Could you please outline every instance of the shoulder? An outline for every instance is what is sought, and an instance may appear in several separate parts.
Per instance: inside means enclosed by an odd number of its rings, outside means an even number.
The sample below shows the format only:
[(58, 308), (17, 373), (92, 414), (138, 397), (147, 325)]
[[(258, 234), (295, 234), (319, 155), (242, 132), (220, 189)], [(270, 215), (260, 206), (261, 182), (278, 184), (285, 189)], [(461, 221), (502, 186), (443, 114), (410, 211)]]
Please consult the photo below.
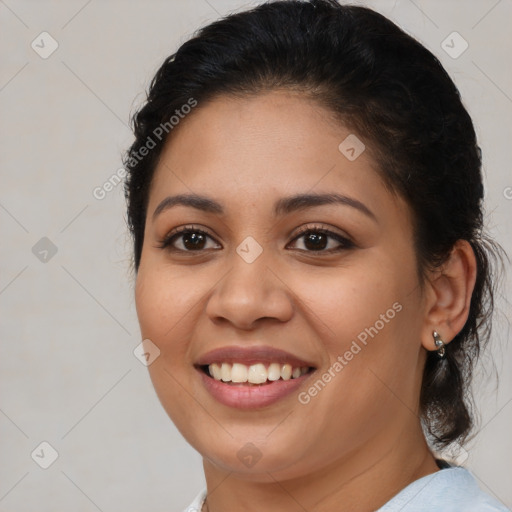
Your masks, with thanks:
[[(413, 482), (401, 491), (376, 512), (511, 512), (507, 507), (481, 489), (475, 478), (468, 469), (461, 467), (449, 467), (421, 478)], [(206, 495), (206, 487), (197, 494), (193, 502), (182, 512), (200, 512)]]
[(436, 472), (421, 478), (412, 483), (400, 492), (376, 512), (501, 512), (510, 512), (504, 505), (481, 489), (472, 473), (466, 468), (453, 466)]
[(205, 499), (206, 497), (207, 489), (203, 488), (197, 495), (194, 499), (193, 501), (187, 508), (182, 511), (184, 512), (201, 512), (202, 507)]

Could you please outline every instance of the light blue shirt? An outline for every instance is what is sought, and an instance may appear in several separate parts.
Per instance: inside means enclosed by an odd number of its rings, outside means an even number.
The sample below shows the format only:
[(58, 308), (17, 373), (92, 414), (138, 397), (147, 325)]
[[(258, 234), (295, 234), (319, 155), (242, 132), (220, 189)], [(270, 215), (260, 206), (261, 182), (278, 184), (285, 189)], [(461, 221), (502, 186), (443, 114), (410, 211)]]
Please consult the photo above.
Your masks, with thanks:
[[(423, 477), (411, 483), (375, 512), (511, 512), (504, 505), (481, 489), (475, 478), (468, 469), (461, 467), (449, 467)], [(182, 512), (200, 512), (206, 496), (206, 487), (196, 497), (189, 507)]]

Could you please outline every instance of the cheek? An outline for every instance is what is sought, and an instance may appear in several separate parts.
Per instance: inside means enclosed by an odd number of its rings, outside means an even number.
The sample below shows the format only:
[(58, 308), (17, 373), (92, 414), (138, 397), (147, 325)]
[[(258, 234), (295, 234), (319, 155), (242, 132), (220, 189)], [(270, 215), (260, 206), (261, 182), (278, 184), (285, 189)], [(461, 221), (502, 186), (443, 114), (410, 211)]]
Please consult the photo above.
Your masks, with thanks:
[(138, 318), (143, 336), (150, 338), (156, 343), (166, 345), (178, 337), (189, 317), (194, 315), (194, 308), (199, 305), (208, 288), (207, 284), (203, 284), (192, 276), (187, 278), (187, 273), (165, 266), (148, 265), (140, 266), (135, 288), (135, 299)]
[[(419, 333), (421, 326), (421, 297), (414, 285), (416, 272), (412, 265), (392, 265), (389, 260), (385, 266), (374, 262), (370, 265), (353, 266), (336, 272), (308, 274), (296, 279), (294, 290), (301, 304), (306, 305), (300, 313), (308, 317), (308, 322), (315, 330), (328, 362), (320, 375), (321, 383), (304, 397), (304, 401), (316, 401), (315, 408), (331, 408), (351, 414), (356, 418), (381, 414), (388, 415), (397, 401), (395, 396), (402, 396), (406, 404), (414, 399), (414, 393), (417, 388), (417, 367), (420, 348)], [(400, 389), (405, 390), (405, 397)]]
[(150, 339), (159, 346), (162, 340), (162, 334), (169, 321), (169, 316), (173, 310), (170, 303), (170, 294), (171, 290), (167, 285), (166, 280), (158, 279), (158, 273), (151, 271), (147, 271), (142, 265), (137, 276), (135, 291), (135, 301), (142, 337)]
[(200, 300), (201, 291), (196, 287), (187, 286), (190, 280), (176, 277), (177, 273), (168, 268), (160, 268), (148, 264), (146, 259), (146, 263), (140, 265), (135, 287), (135, 301), (142, 339), (149, 339), (159, 348), (160, 354), (148, 367), (150, 378), (162, 405), (174, 423), (185, 430), (192, 422), (190, 402), (183, 397), (183, 388), (190, 389), (187, 360), (187, 337), (193, 328), (190, 320), (194, 313), (194, 307)]
[(385, 272), (373, 270), (381, 265), (360, 265), (334, 271), (301, 273), (294, 276), (294, 292), (299, 299), (298, 303), (305, 306), (301, 313), (308, 316), (317, 327), (326, 347), (332, 356), (348, 348), (351, 341), (358, 338), (362, 341), (369, 336), (368, 331), (374, 332), (374, 327), (381, 334), (390, 331), (391, 324), (396, 324), (399, 317), (398, 311), (404, 292), (400, 279), (393, 268)]
[(156, 268), (148, 269), (141, 267), (138, 273), (135, 290), (135, 301), (142, 339), (150, 339), (160, 350), (159, 356), (148, 368), (154, 387), (158, 394), (169, 393), (174, 397), (176, 384), (172, 378), (183, 374), (185, 366), (182, 361), (186, 358), (187, 345), (185, 342), (186, 332), (190, 327), (187, 323), (187, 314), (193, 313), (193, 304), (198, 302), (190, 293), (183, 293), (183, 279), (175, 279), (172, 272), (159, 272)]

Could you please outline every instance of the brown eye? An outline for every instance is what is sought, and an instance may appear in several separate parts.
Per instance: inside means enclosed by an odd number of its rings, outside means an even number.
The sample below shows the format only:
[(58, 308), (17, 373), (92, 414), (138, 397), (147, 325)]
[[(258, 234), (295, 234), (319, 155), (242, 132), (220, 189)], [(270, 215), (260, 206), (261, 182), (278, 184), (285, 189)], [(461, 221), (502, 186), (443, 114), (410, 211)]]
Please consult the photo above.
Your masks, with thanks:
[(339, 251), (355, 247), (354, 243), (345, 237), (331, 231), (325, 229), (315, 228), (305, 228), (298, 236), (294, 238), (293, 242), (302, 239), (304, 248), (299, 248), (299, 250), (307, 252), (320, 252), (327, 253)]
[(217, 248), (215, 247), (207, 247), (209, 240), (213, 241), (213, 238), (206, 232), (200, 229), (189, 227), (185, 227), (169, 234), (161, 241), (158, 247), (162, 249), (166, 248), (173, 251), (192, 252), (200, 252), (206, 249)]
[(304, 244), (307, 249), (316, 250), (320, 250), (325, 249), (328, 244), (328, 236), (324, 233), (312, 232), (304, 236)]
[(189, 232), (181, 234), (183, 246), (188, 250), (198, 250), (203, 249), (206, 243), (206, 236), (200, 233)]

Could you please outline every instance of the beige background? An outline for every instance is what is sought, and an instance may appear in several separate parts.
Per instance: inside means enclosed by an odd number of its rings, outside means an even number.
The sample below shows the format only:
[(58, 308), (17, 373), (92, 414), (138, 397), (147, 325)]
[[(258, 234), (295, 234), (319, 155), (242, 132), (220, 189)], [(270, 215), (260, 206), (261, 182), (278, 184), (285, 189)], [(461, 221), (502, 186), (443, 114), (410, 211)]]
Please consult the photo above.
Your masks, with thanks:
[[(0, 94), (0, 167), (3, 179), (0, 191), (1, 253), (0, 295), (1, 321), (0, 393), (0, 511), (39, 512), (62, 510), (117, 512), (178, 511), (187, 506), (203, 484), (201, 459), (178, 433), (159, 405), (146, 369), (132, 353), (140, 341), (129, 270), (130, 246), (124, 223), (124, 201), (121, 185), (99, 200), (92, 193), (121, 167), (120, 154), (132, 140), (127, 122), (159, 64), (198, 27), (229, 12), (257, 3), (221, 0), (159, 1), (32, 1), (0, 0), (1, 45)], [(488, 226), (510, 254), (511, 250), (512, 187), (511, 162), (512, 79), (510, 69), (512, 2), (508, 0), (448, 1), (392, 0), (367, 2), (423, 42), (438, 56), (454, 79), (477, 126), (486, 172)], [(493, 350), (500, 379), (498, 393), (491, 368), (476, 383), (483, 425), (465, 461), (486, 490), (511, 507), (512, 353), (506, 314), (511, 305), (499, 299)], [(440, 45), (455, 30), (470, 44), (461, 56), (453, 60)], [(45, 30), (58, 42), (58, 49), (45, 60), (30, 47)], [(50, 461), (50, 448), (38, 446), (45, 440), (58, 452), (58, 459), (46, 470), (34, 462)], [(503, 283), (502, 294), (511, 289), (510, 274)], [(52, 47), (49, 39), (45, 39), (45, 52)]]

